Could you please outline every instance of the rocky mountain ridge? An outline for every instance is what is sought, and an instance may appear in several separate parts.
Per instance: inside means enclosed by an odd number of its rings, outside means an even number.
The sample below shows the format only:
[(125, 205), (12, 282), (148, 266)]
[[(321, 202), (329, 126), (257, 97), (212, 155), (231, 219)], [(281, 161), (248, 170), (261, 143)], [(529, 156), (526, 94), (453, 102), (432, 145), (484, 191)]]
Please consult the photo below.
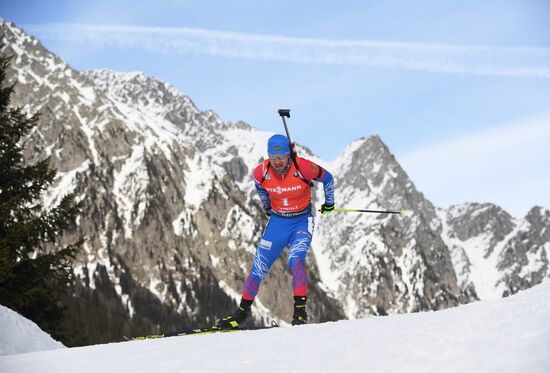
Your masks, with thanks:
[[(75, 192), (85, 204), (77, 230), (88, 238), (77, 269), (78, 281), (72, 298), (66, 301), (73, 316), (68, 320), (87, 337), (82, 342), (114, 340), (117, 336), (206, 324), (234, 308), (265, 224), (251, 177), (252, 168), (264, 158), (266, 140), (272, 133), (259, 132), (246, 123), (226, 123), (212, 111), (199, 111), (189, 98), (170, 85), (139, 73), (118, 73), (102, 69), (80, 73), (46, 50), (38, 41), (10, 23), (0, 21), (7, 42), (1, 53), (14, 56), (10, 79), (17, 83), (11, 103), (41, 114), (39, 124), (28, 140), (26, 157), (31, 161), (50, 155), (59, 172), (56, 184), (45, 198), (46, 205), (54, 205), (64, 193)], [(303, 148), (298, 150), (334, 172), (338, 205), (411, 210), (410, 216), (341, 214), (317, 217), (316, 231), (308, 259), (310, 270), (310, 312), (313, 322), (391, 313), (441, 309), (492, 295), (504, 296), (530, 286), (549, 276), (548, 259), (550, 252), (550, 211), (536, 207), (523, 219), (514, 219), (495, 205), (468, 204), (438, 210), (421, 194), (378, 135), (354, 141), (333, 163), (320, 160)], [(265, 280), (253, 310), (256, 321), (289, 320), (291, 309), (290, 276), (286, 260), (278, 260)], [(315, 188), (315, 201), (322, 201), (322, 187)], [(482, 275), (490, 268), (490, 282)], [(93, 321), (84, 324), (82, 315)]]

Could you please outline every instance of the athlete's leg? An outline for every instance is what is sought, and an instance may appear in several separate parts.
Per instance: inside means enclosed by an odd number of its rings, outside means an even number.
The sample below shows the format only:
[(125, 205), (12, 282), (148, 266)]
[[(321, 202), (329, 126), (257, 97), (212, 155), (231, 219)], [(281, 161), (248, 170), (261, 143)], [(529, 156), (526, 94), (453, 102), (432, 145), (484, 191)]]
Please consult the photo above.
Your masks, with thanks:
[(293, 229), (293, 232), (290, 237), (290, 247), (288, 255), (288, 260), (293, 279), (293, 293), (295, 297), (305, 297), (307, 293), (308, 283), (307, 272), (305, 264), (305, 259), (311, 243), (314, 227), (313, 217), (308, 214), (299, 220)]
[(245, 281), (244, 288), (242, 295), (243, 299), (249, 300), (253, 300), (258, 292), (260, 284), (263, 279), (267, 274), (274, 261), (278, 258), (287, 244), (289, 238), (288, 219), (272, 215), (265, 230), (260, 243), (258, 246), (250, 273)]

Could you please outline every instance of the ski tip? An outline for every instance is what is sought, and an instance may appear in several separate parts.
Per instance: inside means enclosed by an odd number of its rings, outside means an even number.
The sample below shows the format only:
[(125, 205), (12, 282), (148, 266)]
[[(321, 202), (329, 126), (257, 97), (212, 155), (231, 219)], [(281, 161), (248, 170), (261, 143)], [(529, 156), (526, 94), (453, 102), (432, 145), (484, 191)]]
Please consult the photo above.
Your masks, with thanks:
[(400, 214), (403, 215), (408, 215), (409, 211), (407, 210), (402, 210), (404, 209), (400, 210)]

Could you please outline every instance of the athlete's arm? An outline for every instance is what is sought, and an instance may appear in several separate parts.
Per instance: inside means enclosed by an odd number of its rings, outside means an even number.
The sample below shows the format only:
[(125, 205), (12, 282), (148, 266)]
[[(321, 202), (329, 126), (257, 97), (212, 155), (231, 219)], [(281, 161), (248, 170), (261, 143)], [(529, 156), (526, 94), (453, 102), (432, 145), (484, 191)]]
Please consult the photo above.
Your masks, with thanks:
[(325, 205), (334, 205), (334, 185), (333, 178), (329, 171), (323, 168), (311, 161), (302, 158), (298, 158), (298, 165), (301, 175), (307, 180), (314, 180), (323, 183), (324, 190), (325, 194)]
[(321, 180), (318, 180), (323, 183), (323, 185), (325, 196), (325, 205), (334, 205), (334, 180), (331, 174), (326, 170), (325, 169)]
[(260, 184), (263, 176), (262, 173), (262, 165), (260, 165), (255, 169), (254, 174), (254, 180), (256, 189), (259, 197), (262, 203), (264, 209), (267, 211), (271, 210), (271, 203), (270, 199), (269, 194)]

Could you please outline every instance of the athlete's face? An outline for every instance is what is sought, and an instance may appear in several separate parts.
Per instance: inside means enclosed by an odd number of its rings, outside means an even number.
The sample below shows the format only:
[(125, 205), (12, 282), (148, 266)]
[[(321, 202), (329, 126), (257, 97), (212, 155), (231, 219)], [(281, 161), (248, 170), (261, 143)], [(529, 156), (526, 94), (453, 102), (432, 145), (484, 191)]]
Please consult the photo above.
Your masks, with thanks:
[(288, 154), (270, 154), (269, 157), (270, 163), (273, 169), (278, 173), (282, 173), (285, 169), (290, 161), (290, 158)]

